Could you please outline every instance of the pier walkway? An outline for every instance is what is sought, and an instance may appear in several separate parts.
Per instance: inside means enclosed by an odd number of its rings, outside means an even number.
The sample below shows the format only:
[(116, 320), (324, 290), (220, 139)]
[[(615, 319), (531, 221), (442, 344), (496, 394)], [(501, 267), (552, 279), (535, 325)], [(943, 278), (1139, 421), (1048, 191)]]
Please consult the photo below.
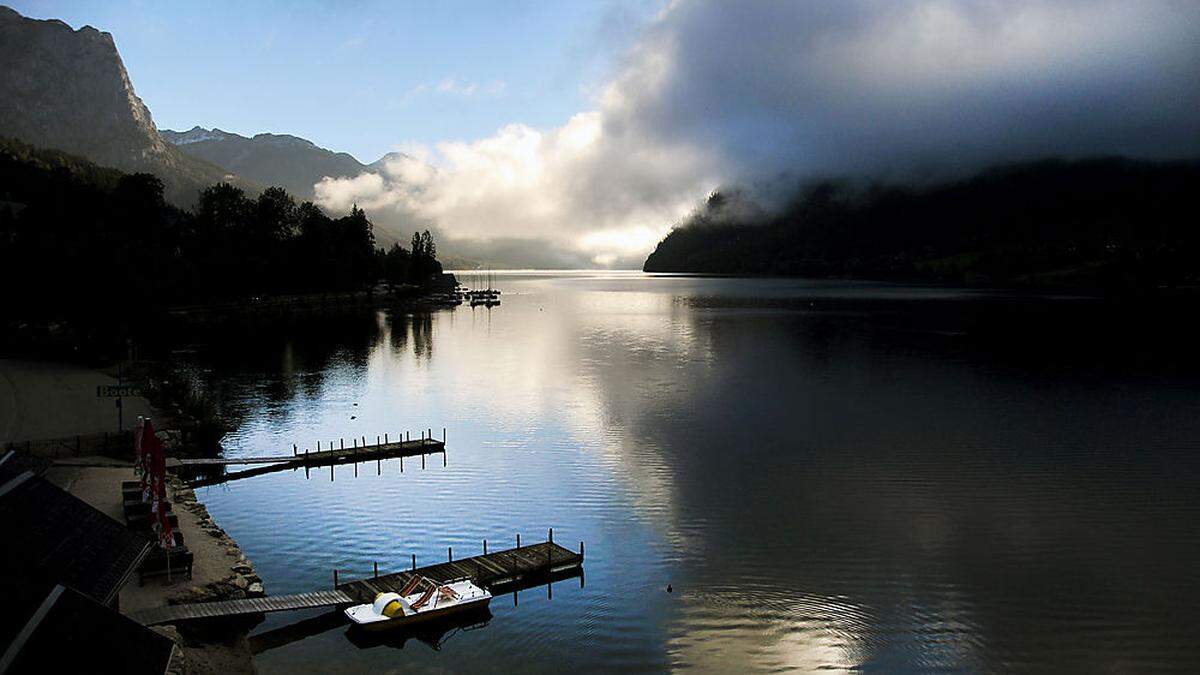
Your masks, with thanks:
[(295, 449), (292, 455), (232, 458), (182, 458), (175, 461), (182, 467), (221, 466), (284, 463), (300, 466), (322, 465), (343, 460), (352, 461), (363, 461), (424, 454), (435, 454), (445, 452), (445, 441), (426, 437), (415, 440), (403, 440), (366, 445), (364, 437), (364, 445), (358, 445), (358, 439), (353, 439), (354, 444), (350, 447), (344, 447), (313, 451)]
[(385, 459), (421, 456), (423, 465), (425, 455), (441, 453), (445, 464), (446, 441), (423, 436), (419, 439), (389, 442), (385, 440), (368, 446), (364, 437), (360, 446), (358, 439), (353, 439), (350, 447), (344, 446), (332, 449), (313, 451), (301, 451), (294, 446), (294, 454), (277, 456), (232, 458), (191, 458), (168, 460), (168, 467), (197, 472), (220, 471), (226, 467), (241, 465), (255, 465), (251, 468), (240, 471), (199, 476), (188, 481), (189, 486), (198, 487), (217, 484), (285, 470), (341, 465), (371, 461), (380, 462)]
[(129, 617), (145, 625), (163, 624), (189, 620), (214, 618), (319, 607), (333, 607), (373, 601), (378, 592), (399, 592), (411, 577), (418, 574), (440, 582), (468, 578), (478, 585), (490, 590), (534, 581), (581, 567), (584, 559), (582, 543), (579, 552), (575, 552), (551, 541), (543, 542), (456, 560), (448, 549), (448, 562), (339, 583), (332, 590), (286, 595), (224, 601), (170, 605), (131, 613)]

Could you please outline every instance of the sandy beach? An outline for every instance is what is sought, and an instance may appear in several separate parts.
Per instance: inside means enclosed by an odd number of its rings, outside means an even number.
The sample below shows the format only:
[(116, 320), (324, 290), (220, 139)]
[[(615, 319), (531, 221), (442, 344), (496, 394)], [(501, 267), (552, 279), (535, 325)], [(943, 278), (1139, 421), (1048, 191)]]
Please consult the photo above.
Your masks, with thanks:
[[(97, 385), (114, 385), (119, 382), (112, 373), (62, 362), (0, 359), (0, 443), (51, 438), (116, 431), (118, 422), (116, 399), (97, 397)], [(149, 401), (140, 397), (122, 398), (124, 429), (130, 429), (138, 415), (153, 416)]]

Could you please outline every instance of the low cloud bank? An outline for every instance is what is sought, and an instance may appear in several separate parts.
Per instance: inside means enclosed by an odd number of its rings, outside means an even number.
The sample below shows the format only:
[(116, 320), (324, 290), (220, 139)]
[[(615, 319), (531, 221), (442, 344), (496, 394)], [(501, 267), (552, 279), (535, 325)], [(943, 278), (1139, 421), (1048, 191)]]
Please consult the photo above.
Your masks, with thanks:
[(385, 227), (434, 226), (450, 250), (475, 252), (497, 264), (636, 266), (669, 228), (717, 186), (750, 185), (762, 201), (773, 188), (817, 175), (854, 175), (905, 181), (939, 179), (989, 164), (1055, 155), (1067, 157), (1113, 154), (1144, 158), (1195, 156), (1200, 147), (1200, 4), (1186, 0), (1014, 0), (1010, 2), (930, 0), (845, 0), (835, 3), (772, 3), (682, 0), (669, 4), (643, 34), (589, 110), (550, 130), (512, 123), (484, 140), (445, 142), (385, 161), (378, 170), (352, 178), (326, 179), (315, 186), (319, 203), (337, 212), (357, 202)]

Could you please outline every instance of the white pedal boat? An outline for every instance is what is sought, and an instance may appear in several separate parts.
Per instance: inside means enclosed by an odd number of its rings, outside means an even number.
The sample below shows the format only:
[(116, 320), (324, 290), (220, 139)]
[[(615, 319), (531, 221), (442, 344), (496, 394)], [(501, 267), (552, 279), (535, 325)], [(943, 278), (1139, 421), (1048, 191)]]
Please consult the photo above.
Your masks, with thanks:
[(416, 576), (399, 592), (380, 592), (372, 603), (356, 605), (347, 608), (343, 611), (353, 624), (364, 627), (379, 628), (414, 624), (445, 617), (463, 612), (482, 609), (488, 606), (492, 597), (488, 591), (480, 588), (467, 579), (454, 580), (439, 584), (423, 576)]

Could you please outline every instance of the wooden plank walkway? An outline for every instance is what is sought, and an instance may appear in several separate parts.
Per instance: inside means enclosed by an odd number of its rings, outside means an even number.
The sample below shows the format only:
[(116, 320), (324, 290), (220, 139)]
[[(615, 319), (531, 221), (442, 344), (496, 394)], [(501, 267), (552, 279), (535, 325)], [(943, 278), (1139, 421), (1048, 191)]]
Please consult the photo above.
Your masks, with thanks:
[(483, 587), (493, 589), (582, 567), (584, 557), (581, 549), (578, 553), (549, 541), (418, 568), (339, 584), (335, 589), (298, 594), (213, 602), (171, 605), (130, 613), (131, 618), (145, 625), (172, 623), (182, 621), (321, 607), (332, 607), (373, 601), (378, 592), (399, 592), (416, 573), (439, 582), (466, 578)]
[(427, 438), (421, 439), (350, 447), (327, 450), (298, 452), (292, 455), (233, 458), (183, 458), (176, 460), (181, 467), (220, 466), (283, 463), (300, 467), (336, 463), (343, 461), (365, 461), (403, 456), (414, 456), (422, 454), (435, 454), (445, 452), (445, 442), (436, 439)]
[(180, 604), (147, 609), (131, 613), (129, 617), (145, 625), (152, 625), (199, 619), (236, 616), (241, 615), (352, 604), (353, 600), (350, 596), (340, 590), (325, 590), (291, 595), (273, 596), (224, 601)]
[(215, 469), (242, 464), (255, 466), (244, 470), (197, 477), (188, 481), (188, 486), (197, 487), (219, 484), (275, 472), (329, 465), (356, 464), (360, 462), (377, 461), (399, 457), (422, 456), (422, 465), (426, 454), (443, 454), (444, 465), (446, 446), (444, 441), (426, 437), (421, 439), (309, 452), (298, 452), (292, 455), (250, 458), (201, 458), (177, 460), (179, 468), (200, 471), (210, 467)]
[(357, 602), (370, 602), (378, 592), (399, 592), (416, 573), (439, 582), (468, 578), (478, 585), (488, 588), (497, 588), (535, 576), (545, 575), (582, 566), (583, 555), (552, 542), (543, 542), (524, 546), (518, 549), (509, 549), (423, 567), (413, 570), (393, 573), (339, 584), (338, 589), (355, 598)]

